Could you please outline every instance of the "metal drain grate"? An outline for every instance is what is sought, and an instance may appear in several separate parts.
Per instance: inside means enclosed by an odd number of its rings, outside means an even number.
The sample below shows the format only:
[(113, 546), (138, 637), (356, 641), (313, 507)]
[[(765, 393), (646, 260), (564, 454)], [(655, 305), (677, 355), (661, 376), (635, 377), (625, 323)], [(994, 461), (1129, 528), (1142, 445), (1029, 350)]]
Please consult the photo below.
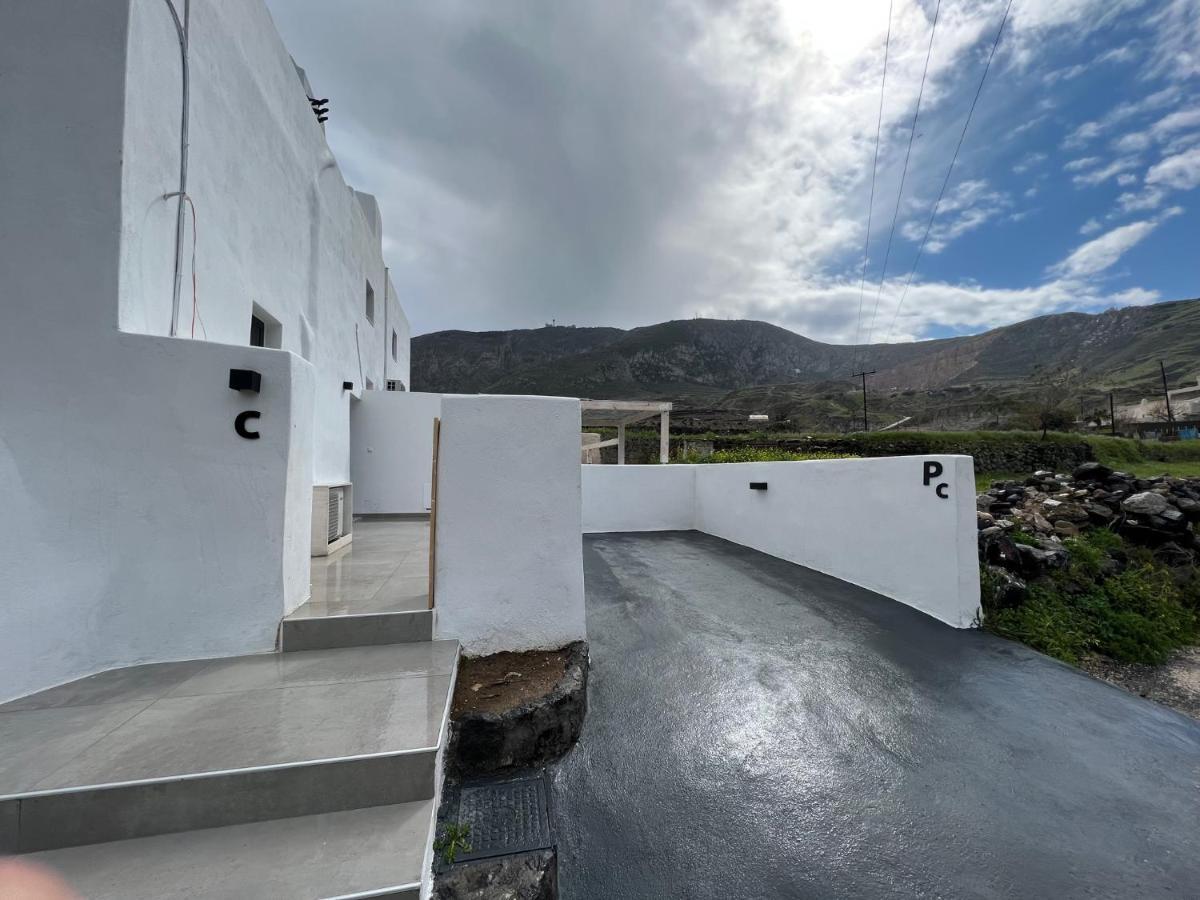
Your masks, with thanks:
[(458, 856), (458, 860), (472, 860), (553, 847), (553, 840), (548, 805), (548, 791), (543, 775), (504, 781), (464, 785), (461, 789), (458, 822), (470, 826), (468, 838), (472, 850)]

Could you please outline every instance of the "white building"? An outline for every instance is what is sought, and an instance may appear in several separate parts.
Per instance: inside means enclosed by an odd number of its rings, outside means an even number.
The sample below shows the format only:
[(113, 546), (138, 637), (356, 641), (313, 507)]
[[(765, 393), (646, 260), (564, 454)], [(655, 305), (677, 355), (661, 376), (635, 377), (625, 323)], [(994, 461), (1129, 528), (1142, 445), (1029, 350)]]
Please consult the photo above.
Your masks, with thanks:
[[(164, 0), (1, 0), (0, 5), (0, 322), (0, 493), (5, 497), (0, 562), (5, 575), (0, 613), (0, 680), (8, 697), (116, 665), (270, 649), (275, 634), (263, 625), (306, 599), (312, 486), (350, 480), (350, 409), (366, 391), (408, 385), (410, 329), (382, 256), (380, 214), (373, 198), (346, 186), (306, 94), (306, 86), (260, 0), (191, 3), (188, 60), (188, 146), (178, 312), (173, 329), (183, 101), (182, 44)], [(228, 387), (231, 368), (261, 373), (261, 392), (241, 393)], [(247, 426), (259, 439), (239, 437), (233, 423), (244, 410), (259, 413)]]

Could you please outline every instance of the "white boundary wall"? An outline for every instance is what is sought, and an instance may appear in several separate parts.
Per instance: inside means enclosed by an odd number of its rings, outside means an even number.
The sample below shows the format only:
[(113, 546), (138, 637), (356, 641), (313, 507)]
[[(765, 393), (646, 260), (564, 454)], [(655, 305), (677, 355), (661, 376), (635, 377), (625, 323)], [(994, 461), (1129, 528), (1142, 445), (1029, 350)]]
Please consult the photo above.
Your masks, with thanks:
[(695, 528), (695, 465), (627, 465), (621, 466), (592, 464), (582, 466), (583, 533), (602, 532), (676, 530), (689, 530)]
[(370, 391), (351, 406), (351, 479), (354, 484), (354, 514), (407, 514), (428, 512), (432, 473), (433, 420), (441, 415), (443, 395), (434, 393)]
[(489, 396), (446, 396), (442, 403), (436, 545), (436, 632), (439, 637), (459, 639), (467, 655), (483, 655), (504, 650), (553, 649), (586, 637), (581, 540), (580, 405), (575, 398)]
[[(852, 460), (653, 466), (583, 466), (583, 532), (696, 529), (851, 582), (914, 607), (954, 627), (969, 627), (976, 621), (979, 605), (973, 467), (971, 457), (939, 455)], [(925, 464), (942, 470), (925, 485)], [(767, 491), (750, 490), (750, 482), (767, 482)], [(685, 515), (690, 498), (691, 516)]]

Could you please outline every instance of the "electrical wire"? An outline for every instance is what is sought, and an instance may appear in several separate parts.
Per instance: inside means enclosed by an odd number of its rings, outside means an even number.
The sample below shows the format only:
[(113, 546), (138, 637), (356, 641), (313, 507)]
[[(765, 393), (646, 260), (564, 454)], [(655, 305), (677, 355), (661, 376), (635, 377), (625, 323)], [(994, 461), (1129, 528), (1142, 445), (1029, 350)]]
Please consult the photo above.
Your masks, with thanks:
[(866, 344), (869, 345), (872, 337), (884, 284), (900, 210), (903, 193), (923, 95), (940, 9), (941, 0), (938, 0), (932, 22), (926, 56), (905, 156), (892, 220), (875, 301), (869, 327), (867, 331)]
[(205, 326), (199, 313), (198, 304), (198, 294), (196, 264), (196, 257), (198, 237), (198, 230), (196, 210), (191, 197), (185, 194), (184, 197), (191, 211), (193, 230), (193, 242), (191, 262), (191, 275), (193, 294), (191, 329), (190, 335), (194, 340), (195, 334), (195, 325), (199, 322), (204, 339), (208, 340)]
[(909, 272), (884, 342), (890, 339), (917, 267), (921, 258), (940, 205), (950, 180), (970, 123), (1004, 30), (1014, 0), (1008, 0), (1007, 4), (978, 86), (967, 114), (956, 148), (934, 205), (916, 256)]
[(893, 0), (889, 0), (888, 18), (878, 114), (870, 193), (866, 234), (864, 244), (859, 306), (856, 321), (856, 330), (851, 372), (857, 368), (858, 348), (862, 322), (865, 291), (865, 279), (869, 254), (869, 245), (872, 221), (873, 207), (880, 142), (882, 115), (886, 83), (887, 65), (890, 48), (890, 38), (893, 9)]

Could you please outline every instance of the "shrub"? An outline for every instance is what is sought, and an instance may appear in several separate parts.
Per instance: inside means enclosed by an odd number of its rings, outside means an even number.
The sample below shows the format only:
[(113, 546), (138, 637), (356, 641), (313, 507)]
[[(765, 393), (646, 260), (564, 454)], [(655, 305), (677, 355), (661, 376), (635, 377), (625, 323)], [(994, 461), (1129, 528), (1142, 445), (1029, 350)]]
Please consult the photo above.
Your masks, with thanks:
[(858, 458), (852, 454), (818, 451), (787, 451), (778, 449), (745, 447), (736, 449), (718, 450), (707, 456), (703, 456), (695, 453), (682, 455), (674, 461), (680, 463), (721, 463), (818, 460)]
[[(1077, 664), (1084, 653), (1096, 652), (1123, 662), (1164, 664), (1171, 652), (1200, 638), (1200, 578), (1195, 575), (1176, 576), (1143, 548), (1128, 545), (1118, 535), (1103, 529), (1096, 529), (1064, 542), (1072, 556), (1068, 568), (1030, 586), (1029, 597), (1019, 608), (994, 609), (993, 588), (987, 570), (982, 593), (986, 628), (1067, 662)], [(1104, 563), (1115, 550), (1129, 561), (1124, 571), (1105, 575)]]

